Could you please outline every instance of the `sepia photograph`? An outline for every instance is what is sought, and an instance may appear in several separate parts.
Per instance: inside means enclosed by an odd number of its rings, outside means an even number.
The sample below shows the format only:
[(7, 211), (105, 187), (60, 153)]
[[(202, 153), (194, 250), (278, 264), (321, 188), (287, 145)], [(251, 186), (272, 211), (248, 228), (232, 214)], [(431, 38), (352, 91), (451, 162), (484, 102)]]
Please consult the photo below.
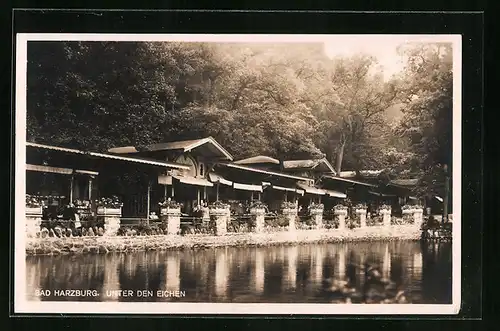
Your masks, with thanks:
[(18, 34), (16, 57), (16, 99), (15, 310), (24, 313), (288, 314), (458, 314), (460, 306), (461, 209), (461, 35), (236, 35)]

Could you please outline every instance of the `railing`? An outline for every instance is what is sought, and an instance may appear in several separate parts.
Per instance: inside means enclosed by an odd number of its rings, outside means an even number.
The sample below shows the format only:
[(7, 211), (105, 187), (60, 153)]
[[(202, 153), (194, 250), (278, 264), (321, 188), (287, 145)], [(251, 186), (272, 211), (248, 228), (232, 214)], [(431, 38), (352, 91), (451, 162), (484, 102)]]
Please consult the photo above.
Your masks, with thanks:
[(339, 222), (337, 217), (334, 213), (334, 212), (330, 210), (328, 211), (324, 211), (323, 216), (323, 227), (326, 229), (337, 229), (339, 226)]
[(237, 215), (231, 215), (230, 220), (228, 223), (227, 231), (230, 232), (238, 233), (245, 232), (251, 232), (253, 228), (253, 216), (250, 214), (241, 214)]

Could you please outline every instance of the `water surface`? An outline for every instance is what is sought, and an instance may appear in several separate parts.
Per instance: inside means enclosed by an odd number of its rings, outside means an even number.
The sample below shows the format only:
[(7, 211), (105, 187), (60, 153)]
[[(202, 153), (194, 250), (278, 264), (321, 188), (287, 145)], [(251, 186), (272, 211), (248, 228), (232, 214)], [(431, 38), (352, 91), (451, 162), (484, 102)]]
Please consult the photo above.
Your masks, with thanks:
[(26, 258), (26, 278), (28, 300), (57, 301), (108, 301), (122, 302), (161, 301), (192, 302), (228, 302), (251, 303), (255, 302), (280, 303), (331, 303), (335, 296), (332, 292), (332, 284), (337, 280), (346, 280), (350, 287), (362, 292), (366, 277), (363, 266), (367, 263), (375, 265), (383, 277), (390, 280), (398, 290), (403, 290), (410, 303), (451, 304), (451, 257), (452, 251), (450, 243), (423, 243), (411, 241), (393, 242), (322, 244), (252, 248), (236, 248), (232, 247), (203, 250), (169, 251), (156, 251), (99, 255), (63, 256), (30, 256)]

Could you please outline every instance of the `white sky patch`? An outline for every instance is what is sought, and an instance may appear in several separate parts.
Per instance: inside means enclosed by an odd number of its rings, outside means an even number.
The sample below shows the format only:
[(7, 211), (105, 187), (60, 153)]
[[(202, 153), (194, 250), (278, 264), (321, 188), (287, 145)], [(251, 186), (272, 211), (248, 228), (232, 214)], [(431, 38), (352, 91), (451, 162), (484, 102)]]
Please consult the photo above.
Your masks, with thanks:
[(344, 57), (349, 57), (357, 54), (362, 53), (376, 57), (379, 65), (383, 71), (385, 79), (389, 79), (391, 76), (400, 72), (404, 69), (405, 62), (404, 57), (398, 54), (397, 47), (411, 41), (407, 36), (397, 36), (393, 35), (389, 36), (378, 35), (374, 36), (368, 35), (359, 35), (351, 36), (335, 36), (324, 42), (325, 54), (331, 58), (339, 56)]

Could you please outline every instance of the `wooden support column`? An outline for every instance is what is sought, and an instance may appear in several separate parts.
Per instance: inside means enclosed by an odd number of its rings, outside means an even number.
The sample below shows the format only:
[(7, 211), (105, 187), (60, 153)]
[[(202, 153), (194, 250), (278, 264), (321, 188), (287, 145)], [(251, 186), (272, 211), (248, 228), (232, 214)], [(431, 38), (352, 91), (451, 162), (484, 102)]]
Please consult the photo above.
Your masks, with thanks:
[(201, 189), (197, 188), (197, 204), (199, 207), (200, 203), (200, 190)]
[(207, 187), (204, 187), (203, 198), (204, 201), (208, 200), (207, 199)]
[(174, 184), (172, 181), (171, 195), (172, 198), (174, 198), (174, 192), (175, 194), (174, 188)]
[(72, 175), (70, 179), (70, 187), (69, 198), (69, 202), (72, 203), (73, 199), (74, 180), (74, 176)]
[(164, 185), (164, 198), (166, 201), (168, 194), (168, 186), (166, 185)]
[(147, 204), (146, 209), (147, 213), (146, 218), (148, 224), (149, 224), (150, 212), (150, 198), (151, 186), (151, 182), (152, 181), (148, 180), (147, 195)]
[(90, 202), (91, 200), (92, 184), (92, 176), (90, 176), (88, 182), (88, 198)]
[(216, 201), (219, 201), (219, 183), (217, 183), (216, 186)]

